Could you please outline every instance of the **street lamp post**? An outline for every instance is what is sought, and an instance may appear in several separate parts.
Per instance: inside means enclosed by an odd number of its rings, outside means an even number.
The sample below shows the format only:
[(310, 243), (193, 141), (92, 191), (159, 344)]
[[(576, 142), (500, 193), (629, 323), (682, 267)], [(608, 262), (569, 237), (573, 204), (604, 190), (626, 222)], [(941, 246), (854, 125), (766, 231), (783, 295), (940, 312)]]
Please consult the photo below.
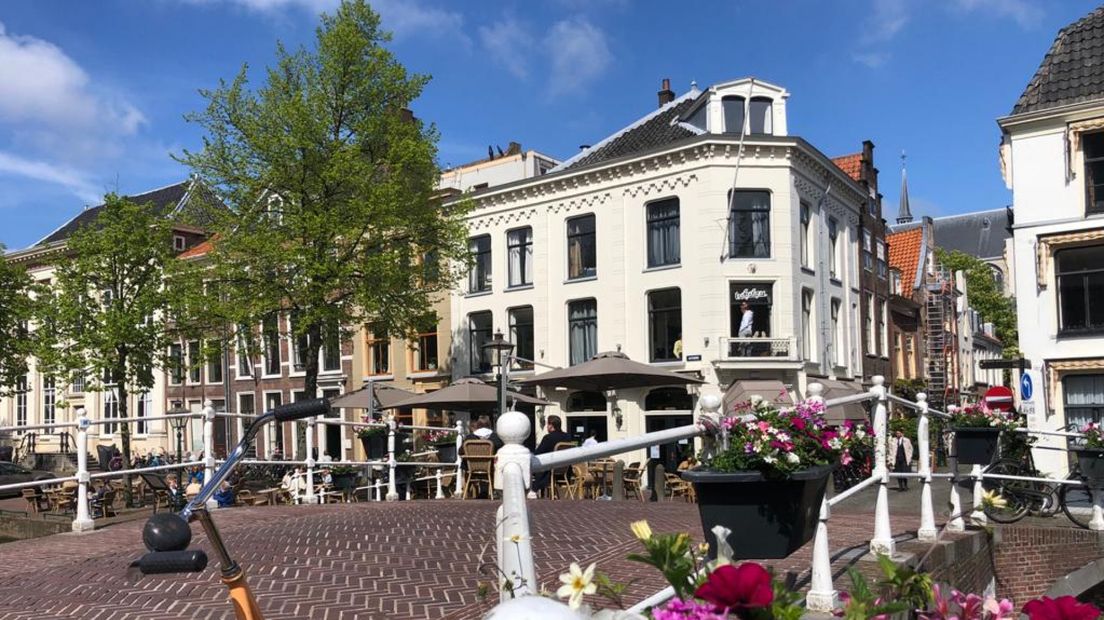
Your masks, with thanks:
[(514, 344), (504, 338), (502, 332), (497, 330), (491, 341), (483, 345), (483, 349), (491, 351), (494, 355), (495, 364), (498, 368), (498, 384), (499, 416), (506, 412), (506, 398), (509, 367), (511, 360), (511, 354), (514, 348)]
[(172, 410), (167, 413), (170, 415), (175, 415), (179, 417), (169, 417), (170, 425), (176, 433), (177, 444), (176, 453), (176, 462), (181, 464), (183, 449), (183, 433), (189, 419), (182, 415), (190, 412), (186, 409), (184, 409), (179, 401), (176, 401)]

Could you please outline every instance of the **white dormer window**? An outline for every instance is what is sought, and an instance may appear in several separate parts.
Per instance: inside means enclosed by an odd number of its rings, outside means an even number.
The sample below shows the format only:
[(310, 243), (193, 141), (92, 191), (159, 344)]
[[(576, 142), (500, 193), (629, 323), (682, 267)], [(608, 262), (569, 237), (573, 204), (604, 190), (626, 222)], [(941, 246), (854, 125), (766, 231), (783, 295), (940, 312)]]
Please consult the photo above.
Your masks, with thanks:
[(772, 99), (765, 97), (752, 97), (749, 106), (749, 133), (754, 134), (764, 134), (768, 135), (773, 134), (773, 122)]
[(724, 120), (725, 133), (740, 134), (744, 126), (745, 98), (740, 96), (726, 96), (722, 98), (722, 105)]
[(173, 235), (173, 247), (175, 251), (183, 251), (186, 246), (186, 240), (184, 236), (178, 235)]
[(703, 131), (707, 131), (707, 122), (708, 106), (704, 105), (699, 105), (695, 111), (688, 117), (686, 122), (695, 127)]

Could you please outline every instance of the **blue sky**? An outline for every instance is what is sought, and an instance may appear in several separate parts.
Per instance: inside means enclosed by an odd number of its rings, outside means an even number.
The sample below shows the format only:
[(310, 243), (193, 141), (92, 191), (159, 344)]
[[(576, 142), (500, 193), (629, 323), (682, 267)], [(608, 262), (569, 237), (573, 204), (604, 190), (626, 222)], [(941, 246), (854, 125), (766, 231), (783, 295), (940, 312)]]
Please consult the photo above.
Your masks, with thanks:
[[(702, 0), (688, 3), (581, 0), (446, 2), (442, 0), (379, 0), (373, 4), (395, 35), (391, 48), (409, 69), (434, 76), (414, 112), (439, 127), (441, 164), (457, 164), (484, 156), (489, 144), (505, 146), (511, 140), (563, 159), (655, 108), (660, 78), (670, 78), (676, 91), (750, 75), (784, 86), (790, 91), (788, 128), (831, 156), (857, 151), (863, 138), (874, 140), (886, 205), (897, 205), (901, 150), (907, 151), (913, 213), (939, 215), (1004, 206), (1011, 201), (998, 172), (996, 117), (1007, 114), (1061, 27), (1094, 9), (1094, 2), (1075, 0), (794, 0), (770, 2)], [(0, 242), (12, 250), (32, 244), (109, 190), (133, 194), (177, 181), (188, 175), (168, 154), (199, 145), (201, 134), (181, 117), (204, 104), (197, 92), (233, 75), (247, 61), (258, 79), (279, 40), (290, 46), (312, 43), (318, 11), (331, 9), (337, 0), (101, 0), (93, 3), (52, 0), (6, 0), (0, 4)]]

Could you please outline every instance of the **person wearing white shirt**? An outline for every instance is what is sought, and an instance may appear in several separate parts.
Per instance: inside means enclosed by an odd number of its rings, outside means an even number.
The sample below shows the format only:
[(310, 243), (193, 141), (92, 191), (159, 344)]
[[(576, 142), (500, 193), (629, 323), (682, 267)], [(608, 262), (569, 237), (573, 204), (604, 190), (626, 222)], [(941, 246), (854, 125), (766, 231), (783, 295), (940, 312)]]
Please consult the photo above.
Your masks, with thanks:
[[(753, 336), (754, 311), (751, 310), (747, 301), (742, 301), (740, 306), (741, 312), (741, 320), (737, 335), (741, 338), (749, 338)], [(743, 356), (749, 356), (751, 353), (751, 343), (744, 343), (741, 347)]]
[(596, 436), (598, 431), (592, 429), (582, 444), (584, 447), (597, 445), (599, 443)]

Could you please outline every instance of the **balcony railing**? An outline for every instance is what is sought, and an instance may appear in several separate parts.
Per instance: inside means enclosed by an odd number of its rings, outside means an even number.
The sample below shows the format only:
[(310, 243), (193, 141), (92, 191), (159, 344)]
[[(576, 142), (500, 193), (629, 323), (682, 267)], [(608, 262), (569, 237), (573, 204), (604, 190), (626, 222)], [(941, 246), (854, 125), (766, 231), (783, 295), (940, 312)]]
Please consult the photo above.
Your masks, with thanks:
[(721, 338), (721, 360), (761, 360), (765, 358), (775, 361), (798, 361), (799, 352), (794, 338), (749, 337), (741, 338)]

